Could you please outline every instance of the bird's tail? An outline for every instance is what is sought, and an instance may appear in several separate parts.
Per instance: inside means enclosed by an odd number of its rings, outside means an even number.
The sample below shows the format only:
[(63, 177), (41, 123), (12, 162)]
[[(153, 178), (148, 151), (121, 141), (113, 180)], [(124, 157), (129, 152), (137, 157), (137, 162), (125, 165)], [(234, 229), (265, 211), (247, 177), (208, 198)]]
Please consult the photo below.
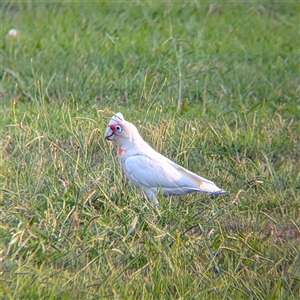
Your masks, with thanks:
[(198, 180), (200, 190), (209, 194), (214, 195), (226, 194), (227, 192), (225, 190), (221, 189), (214, 184), (214, 183), (199, 176), (201, 179)]
[(205, 192), (209, 194), (220, 195), (218, 194), (223, 194), (227, 193), (226, 191), (221, 189), (215, 185), (215, 183), (200, 176), (182, 167), (177, 165), (177, 169), (185, 174), (189, 179), (193, 181), (195, 185), (197, 185), (200, 191)]

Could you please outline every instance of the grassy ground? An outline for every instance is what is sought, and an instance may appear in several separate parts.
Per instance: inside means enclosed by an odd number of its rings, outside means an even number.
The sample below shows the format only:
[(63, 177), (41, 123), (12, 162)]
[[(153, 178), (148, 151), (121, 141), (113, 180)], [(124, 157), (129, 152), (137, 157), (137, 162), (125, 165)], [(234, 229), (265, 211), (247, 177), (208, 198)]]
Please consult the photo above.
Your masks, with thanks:
[[(12, 1), (1, 4), (1, 41), (0, 196), (0, 273), (0, 299), (297, 299), (300, 288), (300, 257), (299, 164), (300, 160), (299, 47), (299, 4), (278, 2), (157, 2), (41, 3)], [(217, 183), (219, 187), (228, 190), (228, 195), (212, 198), (199, 194), (159, 199), (161, 207), (159, 213), (122, 176), (116, 157), (116, 147), (102, 138), (112, 111), (121, 111), (127, 119), (135, 123), (146, 140), (156, 149), (182, 165)], [(15, 27), (19, 33), (17, 37), (9, 37), (6, 32)], [(136, 231), (131, 236), (126, 233), (134, 226)]]

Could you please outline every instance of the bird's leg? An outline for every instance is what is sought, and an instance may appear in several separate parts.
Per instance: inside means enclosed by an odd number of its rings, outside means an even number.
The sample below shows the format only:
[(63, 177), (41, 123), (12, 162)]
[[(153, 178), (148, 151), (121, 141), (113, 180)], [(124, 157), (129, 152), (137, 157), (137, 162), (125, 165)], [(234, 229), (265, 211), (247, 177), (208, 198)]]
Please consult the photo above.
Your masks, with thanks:
[(152, 199), (153, 204), (155, 208), (159, 208), (159, 203), (155, 195), (154, 195)]
[(149, 190), (144, 190), (145, 196), (146, 194), (147, 199), (153, 203), (154, 207), (158, 208), (159, 207), (159, 203), (156, 197), (156, 195), (153, 191)]

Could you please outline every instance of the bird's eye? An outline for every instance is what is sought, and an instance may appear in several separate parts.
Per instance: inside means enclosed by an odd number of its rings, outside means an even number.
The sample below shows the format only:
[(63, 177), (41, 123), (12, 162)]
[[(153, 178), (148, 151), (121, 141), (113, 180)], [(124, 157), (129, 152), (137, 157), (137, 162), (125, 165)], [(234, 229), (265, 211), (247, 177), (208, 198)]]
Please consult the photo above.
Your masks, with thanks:
[(121, 134), (122, 130), (121, 126), (117, 125), (115, 128), (117, 133), (120, 134)]

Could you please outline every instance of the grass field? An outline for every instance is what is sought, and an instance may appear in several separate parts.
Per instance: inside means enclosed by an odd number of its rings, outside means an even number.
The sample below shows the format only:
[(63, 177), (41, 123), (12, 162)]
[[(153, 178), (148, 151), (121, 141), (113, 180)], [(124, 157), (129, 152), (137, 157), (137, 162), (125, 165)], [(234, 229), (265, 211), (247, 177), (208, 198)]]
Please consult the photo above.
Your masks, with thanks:
[[(1, 3), (1, 77), (0, 100), (1, 107), (0, 130), (0, 299), (299, 299), (300, 285), (300, 130), (299, 31), (300, 5), (296, 2), (199, 2), (144, 1), (132, 2), (27, 2), (12, 1)], [(164, 198), (159, 196), (160, 208), (159, 212), (122, 176), (116, 155), (116, 146), (104, 140), (103, 135), (112, 113), (119, 111), (138, 127), (143, 137), (158, 151), (187, 168), (213, 181), (229, 194), (211, 198), (203, 194)], [(15, 38), (6, 34), (13, 27), (19, 31)]]

